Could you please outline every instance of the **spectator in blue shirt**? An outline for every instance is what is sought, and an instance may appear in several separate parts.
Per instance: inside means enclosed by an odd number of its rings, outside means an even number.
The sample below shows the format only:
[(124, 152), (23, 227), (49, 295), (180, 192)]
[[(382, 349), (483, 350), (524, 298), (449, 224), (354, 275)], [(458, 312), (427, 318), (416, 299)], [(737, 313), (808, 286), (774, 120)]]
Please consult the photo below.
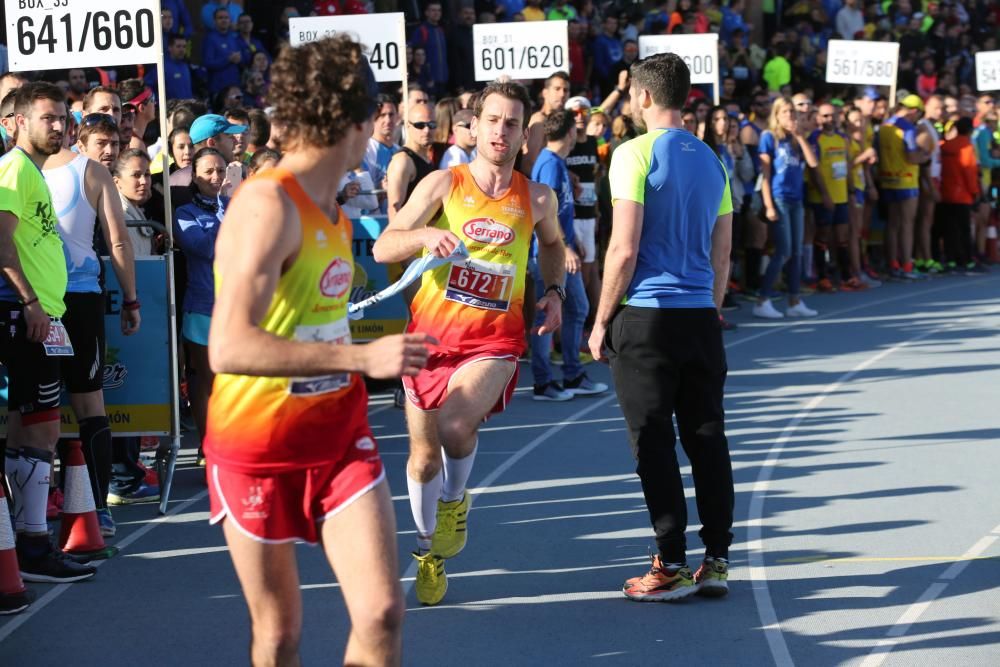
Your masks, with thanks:
[[(216, 25), (215, 17), (216, 13), (219, 9), (225, 9), (230, 17), (230, 22), (236, 22), (243, 12), (242, 7), (228, 0), (207, 1), (201, 10), (201, 18), (204, 26), (210, 30)], [(182, 2), (182, 0), (177, 1)]]
[(243, 14), (236, 20), (236, 31), (239, 37), (241, 48), (246, 52), (247, 62), (252, 62), (256, 53), (263, 53), (270, 63), (272, 58), (259, 39), (253, 36), (253, 32), (254, 26), (252, 17), (247, 14)]
[(749, 34), (752, 26), (748, 25), (743, 16), (745, 10), (745, 6), (744, 0), (732, 0), (729, 5), (722, 8), (722, 20), (719, 31), (720, 39), (729, 46), (736, 46), (733, 42), (733, 32), (738, 29), (742, 31), (742, 39), (745, 40), (745, 35)]
[(421, 47), (425, 52), (430, 75), (434, 82), (434, 89), (428, 92), (435, 97), (439, 97), (447, 88), (449, 81), (449, 72), (447, 58), (447, 48), (445, 32), (441, 25), (442, 7), (440, 2), (433, 0), (425, 8), (425, 21), (418, 26), (411, 35), (409, 45), (414, 48)]
[(161, 11), (170, 11), (173, 18), (173, 25), (170, 31), (171, 35), (179, 34), (190, 38), (194, 32), (194, 27), (192, 19), (184, 0), (161, 0)]
[(238, 35), (231, 31), (231, 20), (228, 11), (220, 7), (215, 14), (215, 29), (208, 32), (202, 46), (202, 62), (209, 74), (209, 92), (214, 95), (227, 86), (241, 85), (241, 67), (250, 64), (250, 58), (241, 46), (241, 41)]
[[(580, 257), (577, 251), (574, 227), (574, 193), (566, 158), (576, 144), (577, 132), (574, 114), (565, 110), (557, 110), (546, 116), (543, 125), (547, 142), (533, 165), (531, 180), (550, 186), (556, 194), (558, 202), (558, 217), (566, 248), (566, 276), (561, 335), (563, 358), (563, 385), (554, 381), (549, 360), (551, 349), (551, 334), (531, 334), (532, 370), (534, 377), (534, 399), (541, 401), (567, 401), (578, 395), (600, 393), (607, 390), (607, 385), (591, 382), (584, 372), (579, 355), (584, 325), (589, 306), (581, 273)], [(529, 263), (538, 299), (544, 297), (545, 285), (536, 260)], [(539, 312), (536, 327), (544, 320), (544, 314)]]
[(592, 49), (594, 78), (600, 89), (600, 97), (604, 97), (614, 87), (618, 72), (613, 70), (615, 66), (623, 57), (623, 44), (617, 36), (619, 24), (617, 16), (610, 15), (605, 17), (602, 26), (603, 32), (594, 39)]
[[(181, 35), (176, 34), (170, 36), (167, 40), (167, 52), (164, 62), (164, 68), (166, 92), (165, 99), (191, 99), (195, 97), (193, 90), (191, 66), (186, 57), (188, 42), (187, 38)], [(151, 88), (156, 88), (156, 73), (154, 67), (146, 74), (145, 81)]]

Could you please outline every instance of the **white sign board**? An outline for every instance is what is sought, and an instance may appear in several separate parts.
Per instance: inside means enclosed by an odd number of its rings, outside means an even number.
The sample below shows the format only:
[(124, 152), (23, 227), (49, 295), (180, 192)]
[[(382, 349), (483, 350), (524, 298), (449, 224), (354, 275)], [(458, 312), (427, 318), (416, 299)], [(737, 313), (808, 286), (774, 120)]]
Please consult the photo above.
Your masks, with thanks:
[(160, 8), (159, 0), (119, 0), (115, 2), (88, 0), (5, 0), (5, 9), (9, 66), (11, 71), (27, 71), (85, 67), (111, 67), (121, 65), (157, 63), (162, 55)]
[(719, 84), (718, 50), (718, 33), (707, 33), (693, 35), (656, 35), (639, 37), (639, 58), (644, 58), (660, 53), (674, 53), (682, 58), (690, 70), (692, 84)]
[(827, 58), (826, 81), (830, 83), (849, 84), (879, 85), (894, 87), (896, 82), (899, 56), (899, 43), (855, 40), (829, 40), (827, 50)]
[(977, 52), (975, 56), (977, 89), (980, 92), (996, 90), (1000, 89), (1000, 51), (989, 51), (985, 52)]
[(400, 12), (375, 14), (314, 17), (294, 17), (289, 19), (290, 44), (294, 47), (307, 42), (316, 41), (343, 32), (348, 33), (365, 48), (366, 55), (378, 82), (398, 82), (404, 80), (406, 64), (406, 47), (404, 14)]
[(477, 81), (490, 81), (505, 74), (515, 80), (544, 79), (559, 71), (569, 72), (568, 37), (567, 21), (532, 21), (507, 23), (477, 24), (473, 25), (473, 47), (475, 62), (475, 77)]

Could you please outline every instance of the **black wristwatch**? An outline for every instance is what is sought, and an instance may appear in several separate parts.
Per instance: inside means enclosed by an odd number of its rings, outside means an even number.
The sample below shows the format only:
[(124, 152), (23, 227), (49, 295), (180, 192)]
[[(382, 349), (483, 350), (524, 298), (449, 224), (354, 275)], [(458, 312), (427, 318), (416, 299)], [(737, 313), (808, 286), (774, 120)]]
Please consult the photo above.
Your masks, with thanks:
[(561, 302), (565, 302), (567, 297), (565, 289), (559, 285), (555, 284), (547, 287), (544, 293), (546, 295), (550, 292), (555, 292), (561, 301)]

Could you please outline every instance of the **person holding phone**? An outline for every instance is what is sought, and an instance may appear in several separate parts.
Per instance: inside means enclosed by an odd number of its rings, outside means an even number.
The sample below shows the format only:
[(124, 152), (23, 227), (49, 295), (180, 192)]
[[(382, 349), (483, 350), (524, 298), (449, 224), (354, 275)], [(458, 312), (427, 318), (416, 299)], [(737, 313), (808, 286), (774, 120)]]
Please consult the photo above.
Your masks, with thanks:
[[(235, 135), (240, 135), (247, 131), (247, 126), (233, 124), (220, 114), (206, 114), (195, 119), (190, 128), (189, 135), (195, 152), (205, 148), (213, 148), (222, 156), (227, 166), (224, 170), (224, 179), (221, 192), (224, 196), (230, 196), (243, 181), (243, 167), (235, 151), (236, 147)], [(194, 191), (188, 188), (192, 184), (193, 165), (173, 172), (170, 177), (174, 205), (178, 208), (192, 201), (191, 195)]]

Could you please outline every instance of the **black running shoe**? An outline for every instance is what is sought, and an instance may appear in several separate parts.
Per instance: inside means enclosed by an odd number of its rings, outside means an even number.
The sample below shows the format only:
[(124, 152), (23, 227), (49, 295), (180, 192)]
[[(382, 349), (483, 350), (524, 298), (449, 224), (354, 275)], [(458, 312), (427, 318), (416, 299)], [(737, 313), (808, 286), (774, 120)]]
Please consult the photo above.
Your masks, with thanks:
[(0, 615), (11, 615), (19, 613), (27, 608), (32, 603), (32, 597), (28, 591), (24, 591), (17, 593), (12, 593), (0, 594)]
[(741, 308), (741, 304), (737, 300), (734, 295), (730, 293), (725, 293), (722, 308), (723, 311), (729, 311), (738, 310)]
[(92, 578), (96, 573), (96, 567), (82, 564), (73, 561), (60, 551), (52, 549), (42, 556), (29, 559), (19, 552), (18, 557), (19, 567), (21, 576), (24, 581), (40, 583), (69, 583), (81, 581)]

